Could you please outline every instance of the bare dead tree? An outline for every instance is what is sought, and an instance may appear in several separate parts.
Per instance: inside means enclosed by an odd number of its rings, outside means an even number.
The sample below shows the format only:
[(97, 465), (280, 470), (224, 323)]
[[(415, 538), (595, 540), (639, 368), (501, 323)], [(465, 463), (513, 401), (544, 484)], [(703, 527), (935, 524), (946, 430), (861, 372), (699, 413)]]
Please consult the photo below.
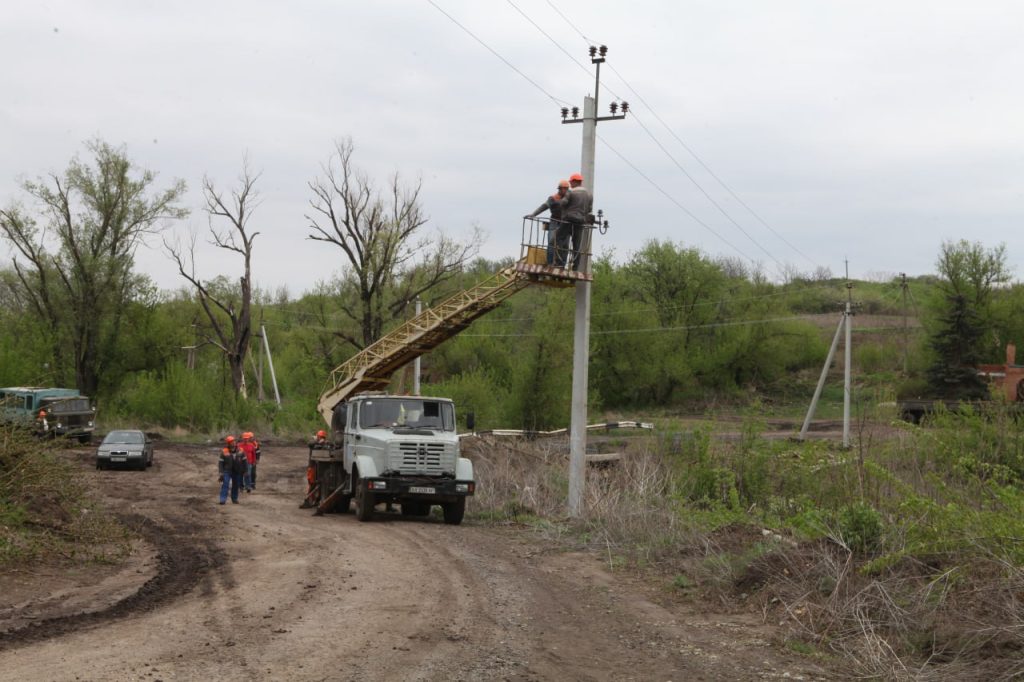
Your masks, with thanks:
[(407, 187), (397, 173), (392, 175), (384, 192), (379, 192), (368, 176), (353, 165), (354, 146), (350, 138), (335, 143), (334, 153), (322, 168), (323, 176), (308, 183), (314, 197), (310, 200), (311, 213), (306, 215), (310, 229), (309, 239), (330, 243), (341, 249), (348, 267), (342, 274), (342, 289), (353, 293), (353, 303), (339, 301), (339, 310), (359, 326), (360, 336), (339, 331), (338, 336), (360, 350), (380, 338), (387, 323), (399, 317), (416, 298), (459, 273), (478, 251), (482, 236), (477, 228), (468, 242), (460, 245), (439, 231), (433, 237), (422, 233), (428, 221), (420, 204), (421, 181)]
[[(165, 242), (165, 247), (177, 265), (180, 274), (195, 290), (199, 302), (210, 324), (204, 339), (224, 353), (230, 370), (234, 391), (243, 398), (247, 398), (244, 365), (251, 337), (252, 277), (252, 257), (253, 243), (259, 232), (248, 233), (248, 221), (260, 200), (254, 186), (261, 175), (253, 172), (245, 159), (237, 187), (231, 190), (230, 197), (226, 198), (209, 177), (203, 177), (202, 188), (210, 224), (211, 244), (241, 257), (241, 274), (238, 279), (238, 289), (234, 291), (229, 287), (217, 287), (215, 281), (203, 280), (195, 272), (195, 248), (196, 240), (194, 234), (187, 249)], [(230, 225), (225, 229), (217, 229), (214, 225), (215, 220)]]

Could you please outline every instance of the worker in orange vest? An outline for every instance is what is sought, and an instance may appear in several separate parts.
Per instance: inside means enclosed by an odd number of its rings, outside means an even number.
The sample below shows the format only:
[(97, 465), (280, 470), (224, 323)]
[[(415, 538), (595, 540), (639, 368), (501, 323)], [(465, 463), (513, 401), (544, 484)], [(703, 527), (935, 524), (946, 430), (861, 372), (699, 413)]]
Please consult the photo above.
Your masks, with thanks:
[(244, 480), (244, 485), (246, 492), (252, 492), (256, 486), (257, 465), (261, 455), (261, 450), (259, 442), (255, 439), (253, 432), (243, 432), (242, 440), (238, 447), (245, 453), (247, 461), (247, 471)]
[(312, 458), (313, 450), (317, 450), (330, 449), (330, 444), (327, 439), (327, 433), (323, 430), (319, 430), (316, 434), (314, 440), (309, 443), (309, 457), (306, 471), (307, 489), (306, 496), (299, 508), (307, 508), (315, 506), (319, 503), (319, 491), (317, 490), (315, 465)]
[(238, 503), (239, 490), (242, 485), (244, 476), (247, 469), (247, 460), (244, 452), (238, 447), (234, 436), (230, 435), (224, 438), (225, 446), (222, 450), (218, 463), (219, 480), (221, 484), (219, 504), (225, 505), (230, 489), (231, 503)]

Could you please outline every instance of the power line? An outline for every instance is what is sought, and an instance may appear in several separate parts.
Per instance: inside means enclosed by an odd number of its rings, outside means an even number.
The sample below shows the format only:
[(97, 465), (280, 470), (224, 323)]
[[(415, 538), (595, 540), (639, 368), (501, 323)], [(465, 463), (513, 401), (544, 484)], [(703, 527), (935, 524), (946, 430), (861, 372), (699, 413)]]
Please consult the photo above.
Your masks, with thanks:
[(644, 99), (615, 68), (609, 65), (610, 70), (617, 76), (630, 91), (651, 113), (654, 117), (669, 133), (698, 163), (703, 169), (761, 224), (795, 252), (817, 268), (821, 266), (789, 241), (769, 224), (751, 207), (738, 195), (734, 192), (730, 186), (715, 173), (689, 145), (661, 118), (650, 104)]
[[(723, 237), (668, 193), (604, 140), (600, 138), (603, 143), (672, 202), (695, 221), (716, 236), (728, 246), (752, 263), (757, 262)], [(716, 207), (728, 219), (753, 243), (759, 248), (781, 268), (782, 264), (735, 221), (672, 156), (643, 123), (638, 121), (643, 129), (676, 164), (690, 180)], [(552, 100), (559, 104), (567, 104), (549, 93), (471, 31), (442, 9), (432, 0), (426, 0), (433, 6), (499, 59)], [(585, 69), (582, 64), (573, 58), (514, 3), (508, 0), (509, 4), (572, 59), (578, 65)]]
[(508, 4), (510, 5), (553, 44), (560, 50), (582, 70), (589, 76), (590, 72), (588, 68), (553, 38), (539, 25), (535, 22), (521, 9), (511, 0), (507, 0)]
[(685, 176), (705, 197), (714, 207), (755, 245), (778, 265), (781, 273), (784, 269), (783, 264), (777, 259), (736, 221), (704, 188), (663, 145), (636, 114), (635, 109), (632, 116), (645, 132)]
[(722, 236), (678, 201), (659, 185), (655, 182), (622, 154), (608, 143), (604, 138), (599, 135), (598, 139), (624, 162), (656, 189), (661, 193), (692, 219), (711, 233), (741, 256), (756, 265), (757, 261), (754, 260)]
[[(693, 325), (685, 325), (669, 327), (639, 328), (616, 330), (604, 330), (592, 331), (591, 335), (610, 335), (665, 332), (743, 326), (790, 321), (810, 321), (806, 315), (752, 320), (731, 321)], [(459, 337), (490, 338), (516, 338), (541, 336), (541, 334), (529, 333), (485, 334), (464, 333)], [(573, 333), (571, 332), (557, 332), (562, 335)], [(819, 315), (829, 315), (835, 317), (830, 313), (823, 313)]]
[[(685, 168), (671, 153), (634, 112), (634, 117), (643, 130), (662, 151), (684, 175), (704, 196), (716, 209), (769, 258), (774, 261), (780, 269), (780, 274), (784, 269), (783, 264), (770, 252), (740, 225)], [(512, 6), (516, 11), (585, 72), (589, 73), (584, 65), (573, 57), (564, 47), (545, 31), (511, 0), (507, 0), (508, 4)], [(609, 92), (617, 99), (623, 99), (608, 87)]]
[[(795, 252), (816, 267), (821, 267), (817, 263), (789, 241), (769, 224), (730, 187), (725, 181), (721, 179), (685, 141), (658, 115), (654, 108), (610, 63), (608, 67), (650, 112), (654, 117), (670, 134), (726, 192), (750, 213), (759, 222), (774, 235)], [(548, 5), (586, 42), (590, 43), (594, 42), (581, 32), (576, 25), (549, 0)], [(679, 164), (664, 148), (651, 132), (641, 123), (642, 127), (684, 173), (707, 196), (703, 189)], [(624, 99), (609, 88), (612, 95), (619, 99)], [(722, 210), (717, 203), (712, 200), (716, 207)], [(727, 215), (731, 222), (736, 223), (731, 217)]]
[(559, 99), (548, 92), (541, 86), (515, 66), (509, 61), (447, 12), (440, 7), (432, 0), (426, 0), (431, 5), (456, 25), (464, 31), (506, 65), (531, 84), (550, 99), (561, 106), (569, 103)]

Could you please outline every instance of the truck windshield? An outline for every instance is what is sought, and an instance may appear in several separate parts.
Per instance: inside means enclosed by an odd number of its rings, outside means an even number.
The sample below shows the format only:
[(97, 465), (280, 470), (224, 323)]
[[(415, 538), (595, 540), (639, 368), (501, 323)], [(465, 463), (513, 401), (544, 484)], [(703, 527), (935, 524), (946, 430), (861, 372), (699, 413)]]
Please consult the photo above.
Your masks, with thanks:
[(447, 401), (427, 400), (412, 398), (383, 398), (362, 402), (359, 413), (359, 422), (361, 428), (422, 428), (449, 431), (455, 430), (453, 405)]

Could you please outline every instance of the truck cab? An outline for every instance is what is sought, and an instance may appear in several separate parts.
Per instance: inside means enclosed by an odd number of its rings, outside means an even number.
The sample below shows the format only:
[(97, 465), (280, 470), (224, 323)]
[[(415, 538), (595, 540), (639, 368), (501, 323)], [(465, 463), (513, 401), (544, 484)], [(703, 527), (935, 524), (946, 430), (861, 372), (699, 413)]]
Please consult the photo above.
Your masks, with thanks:
[(442, 507), (445, 523), (460, 524), (464, 515), (466, 497), (475, 493), (472, 461), (461, 457), (453, 401), (445, 398), (389, 395), (384, 393), (363, 393), (335, 406), (332, 418), (332, 437), (329, 449), (311, 450), (311, 462), (323, 501), (317, 508), (322, 510), (346, 511), (353, 498), (357, 516), (362, 522), (370, 519), (377, 503), (399, 503), (405, 516), (427, 516), (434, 504)]
[(95, 410), (88, 397), (81, 395), (76, 389), (32, 387), (0, 387), (0, 421), (19, 424), (29, 428), (39, 437), (63, 436), (78, 439), (82, 444), (90, 441), (95, 428)]

